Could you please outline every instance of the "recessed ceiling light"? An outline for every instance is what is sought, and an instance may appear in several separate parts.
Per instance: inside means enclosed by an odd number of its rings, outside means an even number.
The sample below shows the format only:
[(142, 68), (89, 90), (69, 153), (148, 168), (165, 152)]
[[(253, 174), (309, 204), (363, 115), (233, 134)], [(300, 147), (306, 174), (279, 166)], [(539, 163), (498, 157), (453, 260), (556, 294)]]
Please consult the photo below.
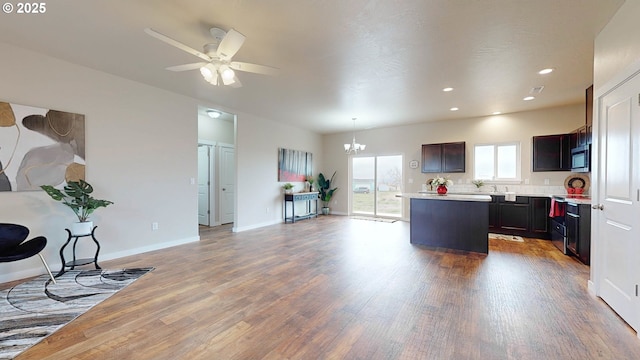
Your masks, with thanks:
[(221, 115), (221, 113), (217, 111), (210, 109), (205, 112), (207, 113), (209, 117), (214, 118), (219, 118)]
[(499, 115), (503, 113), (500, 111), (496, 111), (491, 114), (493, 115)]
[(554, 69), (552, 68), (545, 68), (547, 69), (543, 69), (538, 72), (541, 76), (542, 75), (548, 74), (554, 71)]
[(450, 111), (457, 111), (460, 109), (457, 107), (454, 107), (450, 108)]
[(445, 87), (447, 88), (443, 88), (442, 91), (447, 92), (453, 91), (453, 88), (451, 87)]
[(524, 97), (523, 100), (526, 101), (530, 101), (535, 99), (535, 97), (531, 96), (526, 96), (528, 97)]

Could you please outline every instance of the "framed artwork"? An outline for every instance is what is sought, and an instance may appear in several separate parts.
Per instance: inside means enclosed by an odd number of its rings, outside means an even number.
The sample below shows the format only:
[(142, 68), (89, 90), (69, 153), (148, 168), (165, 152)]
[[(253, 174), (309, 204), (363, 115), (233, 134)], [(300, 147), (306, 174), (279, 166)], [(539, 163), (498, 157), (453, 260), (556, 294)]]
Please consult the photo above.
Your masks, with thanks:
[(313, 171), (312, 160), (312, 153), (302, 151), (279, 148), (278, 151), (278, 182), (301, 182), (305, 181), (307, 176), (311, 176)]
[(0, 191), (18, 191), (41, 190), (40, 185), (59, 185), (67, 181), (76, 181), (84, 178), (85, 170), (85, 115), (16, 104), (0, 101)]

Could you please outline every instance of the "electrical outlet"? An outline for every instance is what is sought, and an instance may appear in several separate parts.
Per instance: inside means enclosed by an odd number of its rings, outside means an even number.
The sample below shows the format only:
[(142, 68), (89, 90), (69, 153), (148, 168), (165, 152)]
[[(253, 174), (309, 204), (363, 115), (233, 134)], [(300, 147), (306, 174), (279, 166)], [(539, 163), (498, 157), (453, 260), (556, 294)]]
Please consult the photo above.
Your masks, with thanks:
[(550, 182), (548, 178), (545, 178), (544, 181), (544, 185), (549, 185)]
[(152, 230), (158, 230), (159, 226), (158, 227), (158, 222), (152, 222)]
[(190, 179), (190, 183), (191, 185), (195, 185), (195, 178), (191, 177)]
[(266, 212), (268, 215), (269, 211), (269, 207), (266, 207)]
[(530, 183), (530, 181), (527, 177), (524, 181), (525, 185), (529, 185)]

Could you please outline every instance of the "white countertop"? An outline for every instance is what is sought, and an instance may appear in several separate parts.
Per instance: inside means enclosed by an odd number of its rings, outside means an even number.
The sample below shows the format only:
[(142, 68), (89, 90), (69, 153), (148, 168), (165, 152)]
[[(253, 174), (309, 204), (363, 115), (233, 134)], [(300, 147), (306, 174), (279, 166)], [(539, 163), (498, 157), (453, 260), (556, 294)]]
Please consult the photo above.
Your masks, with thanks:
[[(539, 197), (560, 198), (566, 202), (580, 204), (591, 204), (592, 202), (590, 195), (562, 194), (551, 194), (529, 193), (517, 193), (516, 191), (515, 196)], [(468, 200), (468, 196), (504, 196), (505, 192), (457, 192), (448, 192), (442, 200), (480, 201), (487, 201), (485, 200)], [(417, 193), (406, 193), (398, 196), (409, 198), (428, 198), (436, 196), (441, 197), (434, 191), (421, 191)]]
[(436, 193), (403, 193), (395, 196), (399, 197), (415, 199), (438, 200), (468, 201), (491, 202), (492, 200), (491, 195), (471, 194), (463, 194), (455, 193), (440, 195)]

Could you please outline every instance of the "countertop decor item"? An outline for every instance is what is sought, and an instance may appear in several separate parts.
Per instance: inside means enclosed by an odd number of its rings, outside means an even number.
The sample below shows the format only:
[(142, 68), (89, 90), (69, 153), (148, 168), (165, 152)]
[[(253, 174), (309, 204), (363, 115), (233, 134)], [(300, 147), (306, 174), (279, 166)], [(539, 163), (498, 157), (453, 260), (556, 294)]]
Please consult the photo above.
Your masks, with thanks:
[[(574, 193), (579, 194), (587, 192), (590, 186), (590, 180), (588, 174), (570, 174), (565, 180), (564, 184), (566, 189), (568, 193)], [(570, 189), (573, 189), (573, 192), (570, 192)]]

